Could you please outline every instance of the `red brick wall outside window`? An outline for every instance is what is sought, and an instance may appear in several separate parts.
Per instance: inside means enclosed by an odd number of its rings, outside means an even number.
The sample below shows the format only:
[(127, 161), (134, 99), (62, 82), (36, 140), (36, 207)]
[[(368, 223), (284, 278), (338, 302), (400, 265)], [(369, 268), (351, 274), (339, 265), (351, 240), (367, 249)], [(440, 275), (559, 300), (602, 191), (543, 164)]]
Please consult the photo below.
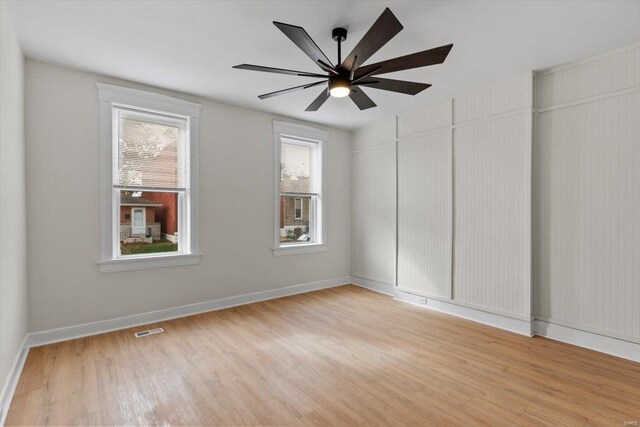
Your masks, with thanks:
[(161, 223), (161, 232), (171, 235), (178, 231), (177, 229), (178, 212), (177, 201), (177, 193), (144, 192), (143, 192), (142, 197), (148, 200), (154, 201), (163, 205), (162, 207), (155, 207), (155, 221)]

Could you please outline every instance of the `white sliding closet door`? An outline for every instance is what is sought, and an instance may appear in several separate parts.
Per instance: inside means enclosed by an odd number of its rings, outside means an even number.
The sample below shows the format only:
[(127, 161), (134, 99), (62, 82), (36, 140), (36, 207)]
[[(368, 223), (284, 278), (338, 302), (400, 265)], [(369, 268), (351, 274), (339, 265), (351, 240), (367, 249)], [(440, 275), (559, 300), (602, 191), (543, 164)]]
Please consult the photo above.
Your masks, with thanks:
[(538, 113), (536, 131), (534, 188), (535, 192), (535, 263), (537, 298), (537, 319), (552, 323), (640, 344), (640, 44), (589, 60), (540, 73), (536, 78), (536, 106)]
[(462, 96), (454, 100), (454, 274), (454, 300), (493, 312), (515, 317), (529, 318), (531, 313), (531, 191), (532, 80), (529, 73), (499, 85)]
[(452, 204), (452, 160), (451, 129), (446, 129), (437, 132), (419, 136), (413, 136), (398, 142), (398, 287), (424, 295), (451, 298)]
[(521, 315), (529, 315), (530, 287), (530, 188), (530, 118), (528, 113), (461, 128), (454, 131), (455, 184), (455, 237), (454, 260), (455, 300), (493, 309), (499, 312)]

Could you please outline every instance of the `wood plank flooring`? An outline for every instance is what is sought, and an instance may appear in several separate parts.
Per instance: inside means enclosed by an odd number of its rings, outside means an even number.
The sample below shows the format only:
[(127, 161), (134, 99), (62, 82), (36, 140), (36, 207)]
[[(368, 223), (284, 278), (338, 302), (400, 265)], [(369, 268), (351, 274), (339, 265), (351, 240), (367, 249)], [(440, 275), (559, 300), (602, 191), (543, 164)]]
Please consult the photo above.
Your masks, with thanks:
[(623, 426), (625, 421), (640, 421), (640, 364), (542, 338), (529, 338), (395, 301), (386, 296), (350, 285), (158, 323), (167, 332), (138, 339), (132, 335), (146, 326), (35, 348), (30, 352), (5, 424), (9, 425), (414, 425)]

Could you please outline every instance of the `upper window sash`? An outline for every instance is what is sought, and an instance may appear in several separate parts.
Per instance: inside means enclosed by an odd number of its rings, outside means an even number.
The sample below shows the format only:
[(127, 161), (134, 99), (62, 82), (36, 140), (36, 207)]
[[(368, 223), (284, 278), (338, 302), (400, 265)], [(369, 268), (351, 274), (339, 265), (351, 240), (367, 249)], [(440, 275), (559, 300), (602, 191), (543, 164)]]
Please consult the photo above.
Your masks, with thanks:
[[(155, 190), (166, 189), (170, 191), (175, 190), (185, 190), (189, 185), (189, 164), (188, 159), (190, 135), (189, 128), (189, 117), (167, 115), (136, 109), (127, 108), (114, 104), (112, 113), (113, 125), (113, 164), (112, 171), (114, 188), (129, 189), (135, 188)], [(128, 162), (130, 166), (137, 163), (139, 168), (148, 172), (157, 169), (155, 174), (146, 179), (143, 172), (137, 180), (134, 173), (130, 176), (123, 176), (123, 166), (121, 162), (126, 161), (127, 153), (123, 152), (123, 131), (131, 133), (135, 130), (130, 128), (134, 122), (140, 122), (163, 126), (169, 130), (173, 128), (177, 129), (175, 152), (175, 165), (176, 169), (174, 178), (168, 176), (166, 171), (162, 171), (162, 166), (171, 166), (166, 163), (161, 164), (159, 160), (145, 160), (129, 157)], [(122, 129), (125, 121), (129, 122), (129, 129)], [(140, 183), (134, 182), (140, 179)]]
[[(294, 196), (301, 195), (306, 196), (313, 195), (315, 196), (320, 195), (322, 187), (322, 169), (321, 146), (321, 141), (306, 141), (290, 137), (280, 136), (280, 151), (283, 144), (301, 146), (310, 149), (310, 156), (311, 158), (309, 179), (311, 184), (307, 191), (298, 188), (298, 191), (282, 191), (281, 184), (278, 189), (281, 195), (290, 196)], [(280, 153), (280, 162), (282, 162), (283, 156), (281, 150)]]

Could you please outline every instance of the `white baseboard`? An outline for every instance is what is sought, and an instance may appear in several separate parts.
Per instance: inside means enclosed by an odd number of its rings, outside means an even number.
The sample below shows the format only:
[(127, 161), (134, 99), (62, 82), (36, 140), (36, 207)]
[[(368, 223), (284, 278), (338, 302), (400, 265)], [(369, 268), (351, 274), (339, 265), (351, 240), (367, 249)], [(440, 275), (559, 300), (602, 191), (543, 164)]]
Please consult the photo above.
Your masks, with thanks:
[(8, 412), (14, 394), (29, 351), (28, 343), (29, 339), (29, 333), (24, 338), (19, 350), (15, 358), (10, 371), (0, 394), (0, 426), (4, 426), (4, 425)]
[(351, 276), (351, 283), (358, 286), (374, 291), (389, 295), (394, 296), (395, 287), (391, 284), (384, 283), (363, 278), (355, 276)]
[(302, 293), (349, 284), (351, 280), (350, 276), (301, 284), (270, 290), (241, 295), (165, 309), (118, 318), (66, 327), (38, 332), (31, 333), (28, 343), (29, 348), (113, 331), (192, 315), (212, 311), (263, 301)]
[(514, 318), (451, 303), (444, 301), (416, 295), (395, 288), (395, 299), (404, 302), (409, 303), (424, 308), (440, 312), (467, 319), (476, 322), (495, 327), (530, 337), (534, 335), (532, 322), (526, 320)]
[(534, 328), (536, 335), (578, 346), (637, 362), (640, 362), (640, 344), (577, 329), (540, 320), (534, 320)]
[(424, 308), (430, 309), (502, 329), (506, 330), (530, 337), (534, 335), (532, 322), (523, 319), (519, 319), (476, 309), (444, 301), (416, 295), (399, 289), (393, 285), (359, 277), (351, 276), (351, 283), (364, 288), (392, 296), (399, 301), (409, 303)]

